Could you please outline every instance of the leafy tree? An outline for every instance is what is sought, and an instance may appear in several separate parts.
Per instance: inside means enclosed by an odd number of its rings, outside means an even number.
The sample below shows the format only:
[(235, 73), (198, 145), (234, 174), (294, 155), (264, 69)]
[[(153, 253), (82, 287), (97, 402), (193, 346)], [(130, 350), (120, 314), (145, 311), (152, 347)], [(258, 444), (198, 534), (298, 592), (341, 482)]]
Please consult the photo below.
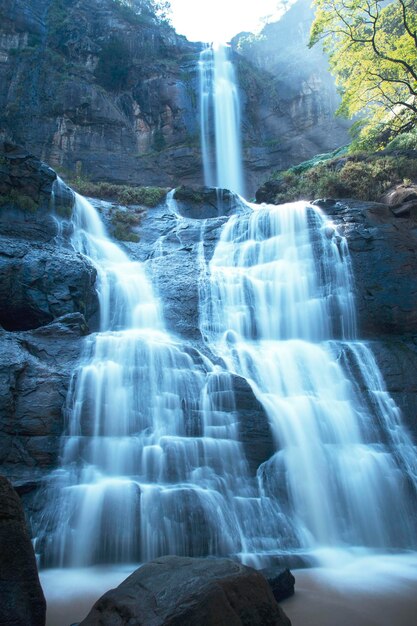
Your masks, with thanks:
[(381, 147), (398, 134), (408, 131), (417, 123), (417, 0), (314, 0), (316, 15), (311, 30), (310, 47), (321, 41), (329, 57), (331, 67), (341, 91), (342, 99), (339, 113), (352, 118), (359, 115), (361, 120), (353, 126), (357, 133), (356, 145), (363, 147)]

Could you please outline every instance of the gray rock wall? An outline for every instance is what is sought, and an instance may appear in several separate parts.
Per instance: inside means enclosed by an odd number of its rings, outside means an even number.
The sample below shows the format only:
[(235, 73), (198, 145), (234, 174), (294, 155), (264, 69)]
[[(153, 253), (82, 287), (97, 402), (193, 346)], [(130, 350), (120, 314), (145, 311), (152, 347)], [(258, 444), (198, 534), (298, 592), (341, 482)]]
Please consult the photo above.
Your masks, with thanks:
[(82, 351), (82, 338), (89, 330), (86, 319), (93, 325), (98, 312), (98, 302), (95, 288), (96, 270), (84, 257), (73, 250), (68, 241), (68, 233), (59, 227), (63, 210), (69, 218), (68, 207), (72, 206), (71, 192), (62, 188), (53, 205), (52, 192), (56, 176), (55, 172), (21, 149), (6, 143), (0, 145), (0, 460), (3, 474), (7, 475), (23, 493), (35, 488), (44, 474), (57, 463), (61, 436), (64, 429), (64, 408), (71, 376)]
[[(203, 182), (199, 134), (198, 57), (201, 45), (188, 42), (167, 25), (157, 25), (151, 20), (135, 19), (111, 0), (0, 0), (0, 137), (19, 143), (64, 173), (76, 171), (95, 180), (166, 186)], [(306, 44), (312, 13), (304, 0), (299, 0), (282, 22), (266, 27), (261, 40), (248, 49), (241, 45), (241, 36), (233, 41), (242, 99), (244, 155), (248, 196), (275, 169), (283, 169), (347, 142), (346, 124), (333, 117), (338, 101), (334, 84), (321, 55), (307, 49)]]

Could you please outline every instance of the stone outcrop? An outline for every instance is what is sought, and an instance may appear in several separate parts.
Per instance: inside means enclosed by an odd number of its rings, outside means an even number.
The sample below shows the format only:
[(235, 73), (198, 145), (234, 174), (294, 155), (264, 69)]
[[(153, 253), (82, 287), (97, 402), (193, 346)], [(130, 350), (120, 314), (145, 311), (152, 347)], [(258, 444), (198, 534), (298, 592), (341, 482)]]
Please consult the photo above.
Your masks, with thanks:
[(64, 422), (63, 412), (71, 376), (82, 351), (82, 338), (89, 330), (86, 319), (92, 324), (99, 310), (95, 287), (96, 270), (83, 256), (75, 252), (69, 244), (70, 223), (62, 221), (62, 216), (69, 218), (73, 200), (72, 192), (64, 186), (57, 187), (55, 172), (22, 149), (8, 144), (2, 144), (0, 152), (0, 424), (0, 461), (3, 473), (12, 479), (15, 486), (25, 495), (35, 489), (42, 476), (52, 467), (56, 465)]
[(285, 569), (280, 571), (271, 570), (265, 569), (267, 570), (261, 570), (263, 574), (267, 579), (271, 587), (274, 596), (277, 602), (279, 602), (292, 596), (295, 592), (295, 578), (289, 569)]
[(58, 186), (55, 172), (19, 147), (3, 143), (0, 148), (0, 324), (7, 330), (26, 330), (44, 325), (64, 315), (80, 312), (88, 321), (98, 313), (98, 302), (95, 289), (96, 269), (81, 255), (76, 253), (68, 243), (69, 223), (62, 220), (70, 217), (74, 198), (72, 192), (62, 184)]
[(90, 319), (97, 311), (97, 301), (94, 289), (96, 271), (85, 259), (71, 251), (62, 249), (58, 252), (56, 247), (45, 244), (40, 246), (30, 245), (26, 242), (6, 241), (0, 239), (0, 323), (7, 331), (26, 330), (42, 326), (64, 315), (80, 312)]
[(134, 623), (138, 625), (169, 626), (237, 626), (241, 625), (262, 626), (290, 626), (290, 621), (276, 602), (266, 579), (258, 572), (250, 568), (226, 559), (196, 559), (184, 557), (167, 556), (155, 560), (138, 569), (117, 588), (108, 592), (98, 600), (88, 615), (78, 626), (112, 626), (118, 624)]
[(38, 576), (35, 556), (26, 524), (23, 510), (18, 496), (10, 484), (4, 477), (0, 476), (0, 605), (0, 625), (5, 626), (45, 626), (46, 604)]
[(394, 187), (387, 191), (382, 198), (381, 201), (391, 207), (393, 214), (397, 217), (405, 217), (417, 219), (417, 184), (410, 183), (408, 184), (401, 184)]

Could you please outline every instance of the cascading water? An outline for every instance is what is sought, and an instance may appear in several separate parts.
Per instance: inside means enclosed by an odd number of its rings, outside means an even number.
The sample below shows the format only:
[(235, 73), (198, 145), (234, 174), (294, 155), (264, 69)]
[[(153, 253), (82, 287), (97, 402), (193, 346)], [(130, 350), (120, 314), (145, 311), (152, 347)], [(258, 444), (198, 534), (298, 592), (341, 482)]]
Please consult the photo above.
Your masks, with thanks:
[(199, 64), (200, 80), (200, 110), (201, 140), (205, 185), (230, 190), (244, 196), (244, 188), (242, 168), (242, 155), (240, 131), (240, 101), (233, 64), (229, 58), (230, 49), (224, 45), (219, 45), (214, 47), (207, 47), (201, 52)]
[(368, 346), (355, 340), (355, 321), (348, 254), (345, 244), (316, 207), (300, 203), (278, 206), (248, 206), (247, 215), (232, 217), (226, 225), (208, 268), (209, 281), (202, 295), (202, 333), (215, 353), (223, 358), (229, 370), (245, 377), (266, 409), (275, 435), (277, 453), (258, 469), (258, 478), (262, 494), (271, 498), (296, 526), (301, 548), (308, 550), (319, 547), (416, 548), (416, 489), (417, 481), (416, 452), (410, 439), (400, 422), (399, 411), (385, 390), (376, 364)]
[(77, 196), (74, 211), (73, 247), (90, 258), (97, 268), (101, 319), (100, 332), (88, 336), (83, 361), (73, 378), (67, 401), (67, 430), (63, 438), (61, 467), (49, 477), (42, 518), (38, 524), (36, 546), (43, 566), (85, 566), (101, 563), (128, 563), (144, 561), (166, 554), (193, 555), (240, 555), (243, 560), (256, 561), (256, 554), (284, 548), (282, 538), (295, 535), (276, 501), (259, 491), (256, 481), (250, 476), (239, 438), (238, 417), (234, 407), (233, 376), (191, 350), (187, 351), (165, 330), (158, 303), (141, 264), (133, 262), (108, 237), (95, 209), (83, 197)]
[[(159, 304), (141, 264), (133, 262), (108, 237), (97, 213), (86, 200), (77, 195), (74, 213), (73, 247), (90, 258), (97, 268), (101, 318), (100, 331), (87, 337), (84, 358), (72, 381), (67, 402), (67, 431), (63, 439), (61, 468), (51, 475), (36, 544), (43, 566), (78, 566), (145, 561), (167, 553), (186, 555), (231, 555), (259, 567), (285, 555), (310, 552), (319, 547), (415, 548), (416, 486), (415, 450), (399, 419), (398, 410), (386, 392), (368, 346), (355, 340), (355, 319), (347, 247), (317, 208), (300, 204), (269, 207), (246, 206), (246, 212), (228, 220), (207, 270), (209, 279), (201, 281), (201, 329), (212, 350), (222, 358), (227, 368), (215, 366), (195, 351), (185, 348), (165, 330)], [(268, 413), (278, 452), (260, 466), (256, 478), (250, 474), (240, 439), (240, 418), (235, 405), (234, 374), (247, 378)]]

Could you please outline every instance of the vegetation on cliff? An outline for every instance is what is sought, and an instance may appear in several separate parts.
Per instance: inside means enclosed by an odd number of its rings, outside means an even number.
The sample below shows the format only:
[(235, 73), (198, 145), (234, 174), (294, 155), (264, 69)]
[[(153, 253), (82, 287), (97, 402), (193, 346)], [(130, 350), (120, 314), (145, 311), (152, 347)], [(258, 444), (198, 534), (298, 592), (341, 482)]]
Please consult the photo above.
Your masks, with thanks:
[(79, 176), (68, 181), (72, 188), (81, 194), (86, 196), (112, 200), (124, 205), (142, 205), (148, 207), (156, 207), (163, 199), (167, 193), (168, 189), (161, 187), (137, 186), (122, 185), (104, 182), (93, 182), (81, 176)]
[[(386, 151), (372, 154), (362, 153), (344, 156), (326, 155), (320, 155), (314, 159), (300, 164), (286, 171), (277, 173), (272, 181), (268, 183), (268, 200), (277, 203), (288, 202), (303, 199), (311, 200), (320, 197), (344, 198), (353, 197), (363, 200), (380, 201), (384, 193), (389, 189), (399, 184), (408, 184), (417, 179), (417, 150), (412, 151)], [(262, 201), (262, 192), (259, 197)]]
[(315, 0), (316, 14), (311, 31), (310, 47), (321, 41), (329, 57), (331, 69), (336, 77), (342, 97), (339, 113), (351, 118), (360, 117), (353, 127), (357, 137), (352, 148), (381, 148), (396, 136), (413, 129), (417, 121), (417, 0)]

